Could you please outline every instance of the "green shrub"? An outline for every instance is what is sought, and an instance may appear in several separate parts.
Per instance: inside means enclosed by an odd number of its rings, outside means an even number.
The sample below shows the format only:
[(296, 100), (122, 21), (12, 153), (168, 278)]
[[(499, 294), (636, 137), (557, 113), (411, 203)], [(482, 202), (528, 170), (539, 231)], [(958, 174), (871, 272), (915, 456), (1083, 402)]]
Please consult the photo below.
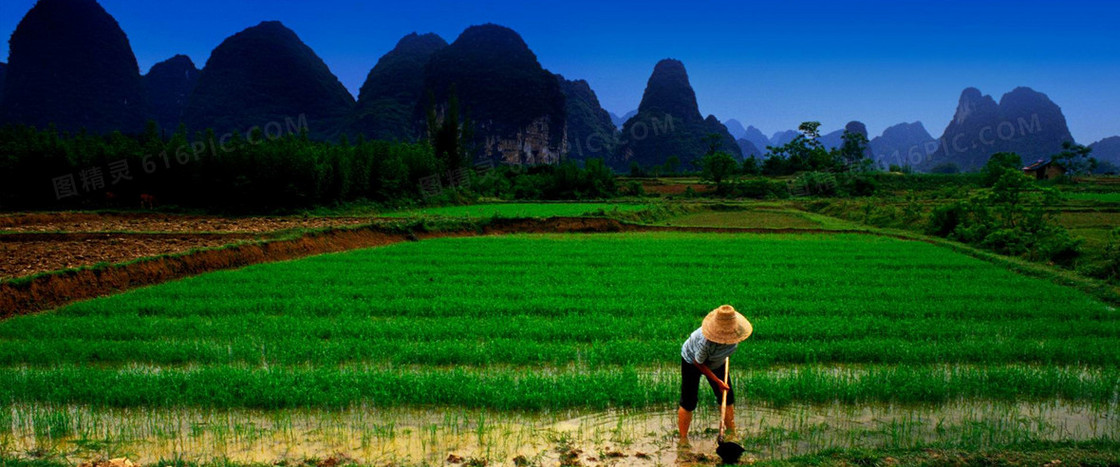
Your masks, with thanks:
[(926, 233), (933, 235), (946, 237), (955, 232), (967, 214), (964, 204), (959, 202), (936, 207), (933, 209), (927, 222)]
[(759, 199), (785, 199), (790, 197), (788, 187), (785, 183), (764, 178), (758, 178), (738, 182), (733, 185), (733, 196), (737, 197)]
[(641, 182), (634, 180), (627, 183), (622, 192), (625, 195), (641, 197), (647, 195)]
[(846, 176), (842, 179), (841, 190), (842, 194), (855, 197), (862, 197), (871, 196), (875, 194), (878, 188), (878, 184), (874, 178), (865, 174), (855, 174)]
[(1000, 153), (993, 154), (981, 170), (983, 186), (990, 187), (994, 185), (1007, 171), (1014, 171), (1019, 172), (1024, 165), (1020, 156), (1014, 153)]
[(1120, 227), (1113, 229), (1108, 236), (1108, 242), (1104, 251), (1104, 261), (1101, 270), (1097, 275), (1105, 279), (1113, 281), (1120, 280)]
[(1004, 169), (1002, 174), (992, 187), (981, 191), (967, 201), (933, 209), (927, 224), (927, 232), (975, 245), (1006, 255), (1021, 256), (1034, 261), (1046, 261), (1068, 267), (1080, 256), (1080, 241), (1072, 238), (1067, 231), (1054, 220), (1046, 208), (1055, 202), (1058, 192), (1050, 188), (1040, 187), (1029, 177), (1017, 170)]
[(838, 183), (834, 174), (827, 172), (806, 172), (793, 181), (790, 191), (795, 195), (812, 196), (833, 196), (837, 194)]

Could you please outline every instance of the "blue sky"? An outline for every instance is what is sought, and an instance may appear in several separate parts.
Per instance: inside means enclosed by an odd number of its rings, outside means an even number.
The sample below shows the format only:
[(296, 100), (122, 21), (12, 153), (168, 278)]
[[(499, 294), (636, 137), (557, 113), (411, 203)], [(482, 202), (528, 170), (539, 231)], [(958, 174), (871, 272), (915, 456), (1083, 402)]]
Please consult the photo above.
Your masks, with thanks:
[[(369, 69), (407, 32), (436, 32), (450, 42), (469, 25), (491, 22), (517, 29), (548, 70), (589, 81), (606, 109), (620, 114), (636, 108), (653, 65), (662, 58), (678, 58), (686, 64), (702, 113), (757, 126), (768, 134), (796, 127), (800, 121), (819, 120), (828, 132), (855, 118), (866, 123), (873, 136), (894, 123), (919, 120), (938, 137), (952, 116), (960, 91), (971, 85), (996, 98), (1020, 85), (1046, 93), (1063, 108), (1075, 139), (1085, 144), (1120, 133), (1120, 6), (1120, 2), (1056, 1), (973, 1), (721, 2), (509, 1), (209, 0), (99, 0), (127, 32), (143, 73), (155, 63), (178, 53), (189, 55), (200, 68), (222, 39), (263, 20), (281, 20), (311, 46), (355, 96)], [(9, 35), (35, 0), (1, 0), (0, 34)]]

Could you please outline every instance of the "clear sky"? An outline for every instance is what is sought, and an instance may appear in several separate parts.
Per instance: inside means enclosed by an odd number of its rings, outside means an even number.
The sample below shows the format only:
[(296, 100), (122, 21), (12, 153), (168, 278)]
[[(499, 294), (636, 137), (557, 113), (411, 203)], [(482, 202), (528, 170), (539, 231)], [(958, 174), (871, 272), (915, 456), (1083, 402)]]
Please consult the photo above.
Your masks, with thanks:
[[(181, 52), (202, 68), (212, 49), (230, 35), (265, 20), (281, 20), (317, 52), (355, 96), (371, 66), (407, 32), (436, 32), (451, 43), (466, 26), (491, 22), (517, 29), (548, 70), (589, 81), (607, 110), (620, 114), (636, 108), (654, 63), (667, 56), (684, 61), (703, 113), (754, 125), (768, 134), (795, 127), (803, 120), (819, 120), (828, 132), (853, 119), (864, 121), (873, 137), (892, 124), (920, 120), (936, 138), (951, 119), (961, 90), (970, 85), (997, 99), (1018, 85), (1044, 92), (1062, 108), (1076, 140), (1085, 144), (1120, 133), (1120, 2), (1075, 0), (959, 1), (717, 1), (535, 1), (185, 0), (99, 0), (128, 35), (143, 73), (155, 63)], [(9, 35), (35, 0), (0, 0), (0, 34)]]

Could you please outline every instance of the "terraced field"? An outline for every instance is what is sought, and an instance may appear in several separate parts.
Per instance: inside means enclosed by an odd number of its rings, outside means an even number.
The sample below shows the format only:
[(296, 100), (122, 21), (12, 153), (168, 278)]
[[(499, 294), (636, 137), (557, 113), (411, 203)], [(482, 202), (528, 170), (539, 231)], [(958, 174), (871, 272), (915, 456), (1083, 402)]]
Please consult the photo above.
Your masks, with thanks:
[[(582, 235), (531, 235), (437, 239), (218, 272), (0, 322), (0, 417), (0, 445), (25, 450), (36, 446), (74, 453), (78, 435), (111, 443), (116, 422), (90, 425), (90, 420), (122, 418), (149, 428), (154, 412), (169, 425), (158, 432), (174, 433), (184, 414), (249, 412), (236, 420), (289, 411), (387, 411), (427, 407), (482, 411), (477, 417), (517, 418), (527, 410), (540, 414), (627, 408), (660, 421), (655, 438), (672, 432), (665, 422), (678, 397), (678, 346), (708, 310), (721, 303), (733, 303), (753, 321), (756, 332), (733, 358), (740, 398), (755, 407), (848, 407), (852, 409), (914, 404), (925, 407), (1060, 405), (1104, 418), (1081, 438), (1120, 437), (1116, 400), (1120, 382), (1120, 312), (1070, 289), (1014, 274), (988, 263), (922, 243), (851, 234), (786, 235), (633, 233)], [(768, 436), (763, 417), (744, 438)], [(447, 455), (429, 445), (428, 461)], [(943, 442), (941, 427), (924, 441)], [(1019, 408), (1001, 416), (1019, 421)]]

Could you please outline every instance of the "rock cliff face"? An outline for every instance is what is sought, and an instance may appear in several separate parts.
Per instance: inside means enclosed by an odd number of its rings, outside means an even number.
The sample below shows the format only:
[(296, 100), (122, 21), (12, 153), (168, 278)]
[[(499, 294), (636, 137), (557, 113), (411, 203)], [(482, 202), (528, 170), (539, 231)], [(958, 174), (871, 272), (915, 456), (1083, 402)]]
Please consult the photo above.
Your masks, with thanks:
[(164, 132), (172, 132), (176, 130), (181, 120), (190, 95), (196, 85), (200, 72), (188, 56), (177, 55), (172, 58), (154, 65), (144, 77), (143, 81), (149, 104), (151, 115)]
[(720, 149), (741, 159), (741, 149), (722, 123), (713, 116), (702, 118), (685, 67), (679, 60), (666, 59), (657, 64), (648, 82), (637, 114), (628, 120), (623, 127), (620, 155), (612, 165), (619, 170), (625, 170), (630, 164), (635, 162), (644, 167), (664, 164), (669, 157), (676, 156), (684, 166), (688, 166), (706, 153), (708, 149), (708, 136), (714, 134), (718, 136)]
[(53, 123), (62, 131), (77, 131), (83, 128), (93, 132), (121, 131), (127, 133), (137, 133), (143, 130), (147, 109), (139, 69), (128, 39), (115, 20), (94, 0), (39, 0), (20, 22), (11, 37), (9, 62), (0, 95), (0, 122), (25, 124), (43, 128)]
[(1004, 95), (998, 104), (991, 96), (983, 95), (976, 88), (967, 88), (962, 92), (955, 115), (943, 133), (939, 150), (919, 166), (925, 168), (945, 163), (952, 163), (966, 171), (976, 170), (983, 166), (991, 155), (998, 152), (1015, 152), (1025, 160), (1043, 159), (1060, 152), (1062, 143), (1073, 141), (1061, 109), (1044, 94), (1025, 87), (1020, 87)]
[[(452, 91), (458, 97), (462, 111), (475, 127), (474, 132), (481, 151), (480, 157), (518, 165), (556, 163), (568, 149), (565, 98), (557, 78), (540, 65), (535, 55), (516, 32), (501, 26), (489, 24), (469, 27), (450, 45), (434, 53), (425, 68), (424, 89), (434, 95), (438, 114), (446, 112)], [(413, 114), (420, 120), (426, 113), (426, 101)]]
[(356, 108), (356, 116), (352, 131), (371, 139), (411, 141), (422, 135), (425, 129), (418, 125), (414, 118), (414, 112), (418, 105), (426, 104), (427, 97), (424, 92), (424, 69), (432, 54), (446, 47), (448, 43), (436, 34), (420, 34), (413, 33), (402, 38), (392, 50), (381, 58), (369, 73), (361, 89)]
[(334, 138), (345, 128), (354, 106), (353, 98), (320, 58), (289, 29), (278, 22), (269, 21), (247, 29), (228, 38), (214, 50), (201, 73), (196, 87), (184, 112), (184, 120), (188, 127), (195, 130), (214, 128), (217, 132), (245, 131), (254, 126), (264, 127), (272, 122), (283, 124), (289, 119), (294, 121), (305, 115), (310, 136), (320, 139)]
[(562, 75), (556, 75), (566, 101), (566, 120), (567, 124), (568, 158), (574, 160), (585, 160), (589, 158), (597, 158), (608, 160), (614, 153), (618, 140), (618, 131), (607, 111), (603, 110), (596, 95), (587, 82), (583, 80), (566, 80)]

